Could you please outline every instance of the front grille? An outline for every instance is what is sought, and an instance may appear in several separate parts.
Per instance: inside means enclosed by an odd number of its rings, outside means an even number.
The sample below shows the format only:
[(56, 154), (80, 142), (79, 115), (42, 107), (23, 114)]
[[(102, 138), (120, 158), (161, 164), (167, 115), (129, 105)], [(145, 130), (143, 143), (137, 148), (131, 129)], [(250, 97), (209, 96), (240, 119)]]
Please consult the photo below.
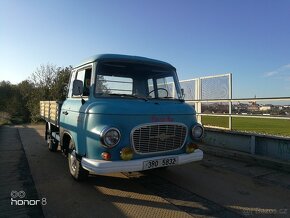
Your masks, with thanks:
[(187, 133), (187, 128), (185, 125), (177, 123), (179, 124), (153, 124), (140, 126), (133, 129), (131, 136), (132, 138), (132, 143), (134, 148), (137, 153), (143, 153), (141, 154), (170, 151), (178, 149), (182, 147), (185, 141)]

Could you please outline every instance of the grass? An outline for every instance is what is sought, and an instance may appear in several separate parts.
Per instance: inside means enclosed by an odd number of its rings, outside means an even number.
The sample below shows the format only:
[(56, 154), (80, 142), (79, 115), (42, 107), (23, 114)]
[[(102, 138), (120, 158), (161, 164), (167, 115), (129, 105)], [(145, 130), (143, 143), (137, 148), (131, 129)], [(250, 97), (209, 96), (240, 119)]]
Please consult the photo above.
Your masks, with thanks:
[(23, 118), (20, 116), (13, 116), (12, 118), (11, 116), (10, 122), (14, 124), (22, 124), (23, 122)]
[(10, 113), (0, 111), (0, 126), (3, 125), (11, 123), (10, 122), (10, 117), (12, 117), (8, 114)]
[[(286, 136), (290, 136), (290, 120), (270, 119), (272, 118), (263, 119), (263, 118), (233, 117), (232, 120), (232, 129), (238, 131), (242, 131), (258, 133), (273, 135)], [(205, 116), (202, 116), (202, 123), (205, 125), (216, 126), (221, 127), (228, 128), (228, 117)]]
[(23, 122), (23, 117), (21, 116), (13, 116), (7, 115), (5, 116), (0, 116), (0, 126), (3, 125), (17, 124), (21, 124), (25, 122)]
[(3, 125), (4, 125), (9, 123), (10, 122), (4, 119), (0, 119), (0, 126)]

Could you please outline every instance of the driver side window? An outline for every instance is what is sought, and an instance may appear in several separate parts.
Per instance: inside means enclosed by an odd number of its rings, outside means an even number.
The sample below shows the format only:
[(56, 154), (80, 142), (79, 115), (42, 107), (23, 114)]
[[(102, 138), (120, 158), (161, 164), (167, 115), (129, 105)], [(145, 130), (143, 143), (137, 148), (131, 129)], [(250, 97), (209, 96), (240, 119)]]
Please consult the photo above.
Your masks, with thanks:
[(86, 97), (89, 96), (90, 92), (91, 79), (92, 69), (90, 68), (86, 68), (88, 69), (83, 69), (79, 71), (77, 71), (75, 80), (79, 80), (83, 82), (83, 85), (82, 96)]

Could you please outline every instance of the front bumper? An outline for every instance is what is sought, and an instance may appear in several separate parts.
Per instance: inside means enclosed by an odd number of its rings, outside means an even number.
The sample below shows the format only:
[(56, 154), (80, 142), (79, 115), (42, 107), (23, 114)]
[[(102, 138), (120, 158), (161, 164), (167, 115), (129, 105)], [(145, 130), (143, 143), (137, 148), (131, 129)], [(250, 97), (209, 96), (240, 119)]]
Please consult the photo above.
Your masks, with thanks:
[(164, 158), (177, 157), (178, 157), (178, 163), (175, 165), (179, 165), (191, 162), (203, 160), (203, 153), (200, 149), (196, 149), (193, 153), (187, 154), (160, 156), (133, 160), (125, 161), (113, 161), (97, 160), (85, 158), (82, 158), (82, 159), (81, 163), (83, 168), (91, 172), (93, 172), (99, 174), (103, 174), (121, 172), (127, 172), (142, 171), (143, 169), (143, 162), (145, 161), (152, 160), (156, 160)]

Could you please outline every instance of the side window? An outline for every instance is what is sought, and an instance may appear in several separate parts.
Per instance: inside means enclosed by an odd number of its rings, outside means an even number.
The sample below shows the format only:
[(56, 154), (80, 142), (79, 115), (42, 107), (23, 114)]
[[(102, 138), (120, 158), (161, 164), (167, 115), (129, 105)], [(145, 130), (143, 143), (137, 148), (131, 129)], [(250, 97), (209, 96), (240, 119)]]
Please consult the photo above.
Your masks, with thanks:
[(75, 80), (76, 71), (72, 71), (69, 83), (68, 95), (67, 96), (68, 98), (72, 97), (72, 93), (73, 83), (74, 78)]
[(92, 69), (90, 68), (86, 69), (84, 69), (77, 72), (75, 78), (77, 80), (79, 80), (83, 82), (83, 94), (81, 95), (85, 96), (89, 96), (90, 92), (91, 80)]
[(86, 69), (85, 72), (84, 83), (84, 87), (83, 96), (89, 96), (90, 92), (91, 83), (92, 69), (90, 68), (91, 69)]

